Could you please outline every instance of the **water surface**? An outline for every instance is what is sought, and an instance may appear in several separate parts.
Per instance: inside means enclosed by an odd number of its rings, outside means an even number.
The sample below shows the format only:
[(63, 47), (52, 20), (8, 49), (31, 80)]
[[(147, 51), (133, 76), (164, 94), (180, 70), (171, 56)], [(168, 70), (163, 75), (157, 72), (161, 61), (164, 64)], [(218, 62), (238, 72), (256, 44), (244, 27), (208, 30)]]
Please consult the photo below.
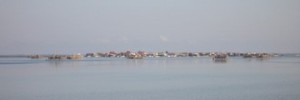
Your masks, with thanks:
[(75, 61), (66, 60), (60, 61), (48, 61), (44, 59), (35, 60), (24, 58), (0, 58), (0, 100), (91, 100), (300, 100), (300, 57), (277, 57), (269, 59), (247, 59), (236, 57), (231, 58), (226, 62), (221, 62), (217, 63), (212, 61), (209, 57), (196, 57), (194, 58), (149, 58), (137, 60), (130, 60), (123, 58), (87, 58)]

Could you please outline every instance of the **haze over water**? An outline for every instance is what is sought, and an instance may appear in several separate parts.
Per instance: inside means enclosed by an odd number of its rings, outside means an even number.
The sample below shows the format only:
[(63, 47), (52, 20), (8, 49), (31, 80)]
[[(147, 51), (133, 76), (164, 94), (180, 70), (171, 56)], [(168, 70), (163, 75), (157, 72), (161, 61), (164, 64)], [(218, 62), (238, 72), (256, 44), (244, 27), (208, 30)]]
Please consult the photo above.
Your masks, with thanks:
[(147, 58), (130, 60), (125, 58), (83, 58), (79, 60), (53, 60), (21, 58), (11, 58), (18, 54), (23, 55), (40, 54), (57, 55), (116, 51), (117, 52), (129, 50), (135, 52), (139, 50), (153, 52), (238, 52), (299, 53), (300, 49), (300, 27), (300, 0), (168, 0), (0, 0), (0, 100), (300, 100), (300, 58), (283, 56), (266, 59), (245, 59), (241, 57), (229, 57), (227, 62), (213, 62), (210, 57)]
[(208, 57), (198, 57), (194, 58), (184, 57), (182, 58), (148, 58), (135, 60), (131, 60), (123, 58), (87, 58), (75, 61), (70, 60), (60, 61), (35, 60), (20, 58), (0, 58), (0, 99), (3, 100), (95, 100), (183, 100), (273, 100), (298, 100), (300, 97), (300, 66), (300, 57), (277, 57), (270, 59), (244, 59), (239, 57), (231, 58), (225, 63), (215, 63)]
[(104, 51), (122, 51), (131, 50), (136, 51), (140, 50), (151, 51), (202, 51), (206, 52), (215, 51), (242, 52), (264, 52), (287, 53), (298, 53), (300, 49), (299, 29), (300, 23), (299, 0), (253, 0), (249, 1), (233, 0), (83, 0), (53, 0), (49, 1), (43, 0), (0, 0), (0, 54), (27, 54), (82, 53)]

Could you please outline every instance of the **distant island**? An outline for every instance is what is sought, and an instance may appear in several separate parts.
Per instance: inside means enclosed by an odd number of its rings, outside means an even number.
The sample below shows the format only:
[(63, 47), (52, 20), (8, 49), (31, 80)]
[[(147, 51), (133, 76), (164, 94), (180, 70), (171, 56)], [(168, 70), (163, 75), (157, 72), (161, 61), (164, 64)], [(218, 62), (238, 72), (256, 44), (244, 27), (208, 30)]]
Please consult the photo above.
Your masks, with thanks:
[(81, 53), (73, 54), (59, 54), (61, 55), (53, 54), (43, 54), (23, 55), (0, 55), (0, 57), (24, 57), (34, 59), (39, 59), (58, 60), (66, 59), (73, 60), (84, 58), (84, 57), (89, 58), (95, 58), (99, 57), (106, 58), (110, 58), (114, 57), (119, 58), (138, 59), (141, 59), (146, 57), (150, 58), (161, 57), (166, 57), (170, 58), (175, 57), (199, 57), (206, 56), (211, 57), (216, 60), (223, 60), (228, 58), (229, 57), (233, 57), (252, 58), (267, 58), (283, 56), (296, 56), (294, 57), (300, 56), (300, 54), (296, 53), (282, 54), (284, 53), (276, 53), (256, 52), (247, 52), (243, 53), (237, 52), (172, 52), (168, 51), (158, 52), (153, 52), (139, 51), (135, 52), (131, 51), (118, 52), (112, 51), (108, 51), (110, 52), (94, 52), (82, 54)]

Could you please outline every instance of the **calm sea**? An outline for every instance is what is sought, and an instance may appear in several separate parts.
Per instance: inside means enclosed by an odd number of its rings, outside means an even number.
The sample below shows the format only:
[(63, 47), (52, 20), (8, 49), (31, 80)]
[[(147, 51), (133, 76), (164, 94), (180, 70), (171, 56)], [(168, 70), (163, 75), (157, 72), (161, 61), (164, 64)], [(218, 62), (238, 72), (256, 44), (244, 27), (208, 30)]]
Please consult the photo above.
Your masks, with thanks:
[(25, 58), (0, 58), (0, 100), (300, 100), (300, 57), (276, 57), (269, 59), (246, 59), (238, 57), (230, 57), (227, 62), (214, 62), (208, 57), (196, 57), (194, 58), (148, 58), (136, 60), (131, 60), (123, 58), (85, 58), (81, 60), (73, 61), (66, 60), (62, 61), (48, 61), (44, 59), (36, 60)]

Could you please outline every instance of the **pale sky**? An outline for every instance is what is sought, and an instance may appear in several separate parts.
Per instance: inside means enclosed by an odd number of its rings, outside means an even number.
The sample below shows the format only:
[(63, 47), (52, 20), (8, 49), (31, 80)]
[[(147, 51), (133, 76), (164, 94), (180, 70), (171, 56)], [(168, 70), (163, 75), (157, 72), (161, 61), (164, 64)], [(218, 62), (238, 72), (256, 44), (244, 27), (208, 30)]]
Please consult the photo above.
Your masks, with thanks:
[(251, 51), (264, 52), (300, 52), (300, 0), (0, 0), (0, 54), (42, 54), (65, 53), (81, 53), (113, 50), (118, 51), (132, 50), (159, 51), (224, 51), (247, 52)]

